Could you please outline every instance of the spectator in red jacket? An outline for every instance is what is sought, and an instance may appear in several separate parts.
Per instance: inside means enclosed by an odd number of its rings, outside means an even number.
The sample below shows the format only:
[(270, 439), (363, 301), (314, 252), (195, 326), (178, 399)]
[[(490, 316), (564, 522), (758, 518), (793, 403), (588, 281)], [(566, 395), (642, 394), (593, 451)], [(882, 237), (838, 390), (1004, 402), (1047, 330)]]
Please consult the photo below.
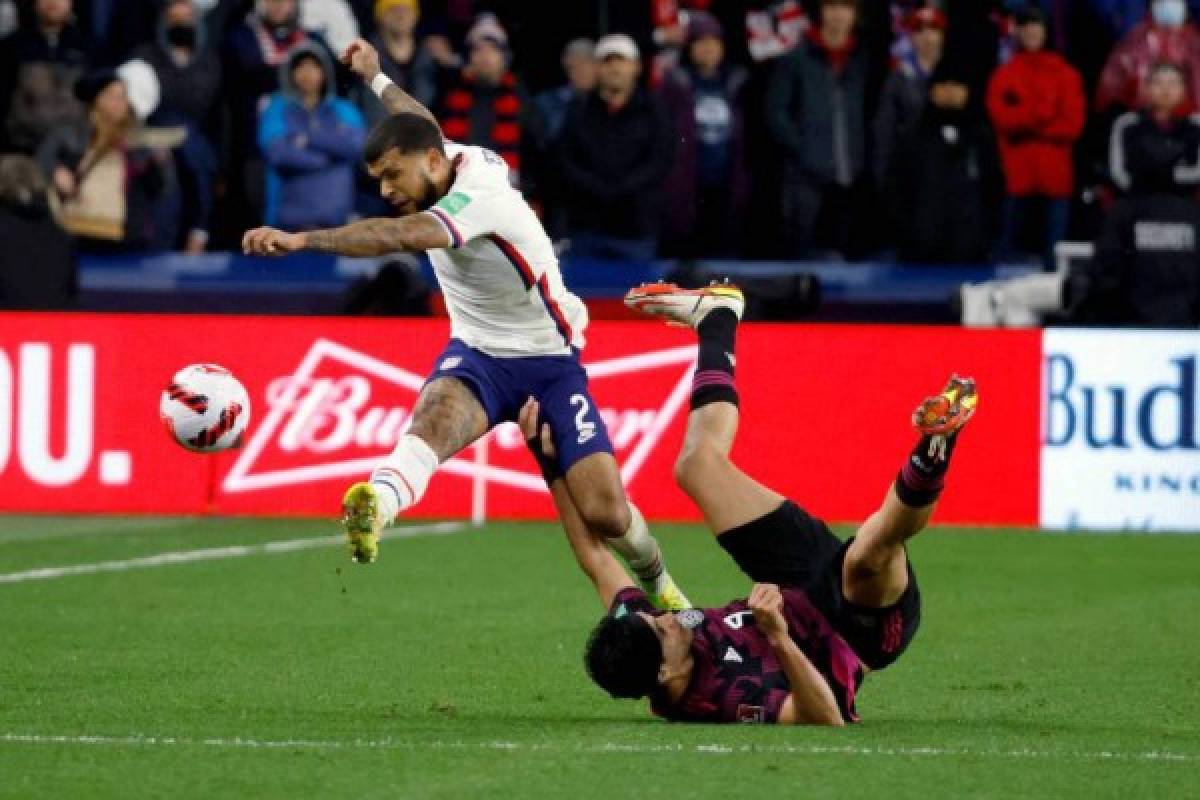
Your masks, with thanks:
[(1007, 193), (1000, 250), (1003, 256), (1014, 252), (1023, 220), (1028, 219), (1035, 200), (1044, 201), (1044, 256), (1051, 265), (1054, 247), (1066, 234), (1070, 198), (1074, 189), (1072, 147), (1081, 135), (1086, 119), (1086, 103), (1080, 74), (1058, 54), (1046, 50), (1047, 26), (1041, 10), (1031, 6), (1018, 14), (1015, 32), (1018, 48), (1011, 60), (996, 70), (988, 88), (987, 107), (997, 134)]
[(1101, 75), (1096, 89), (1096, 111), (1105, 111), (1115, 106), (1120, 110), (1136, 109), (1145, 106), (1147, 79), (1155, 64), (1166, 62), (1180, 65), (1186, 74), (1191, 105), (1196, 107), (1200, 88), (1200, 31), (1188, 21), (1185, 0), (1153, 0), (1147, 20), (1135, 27), (1112, 51)]

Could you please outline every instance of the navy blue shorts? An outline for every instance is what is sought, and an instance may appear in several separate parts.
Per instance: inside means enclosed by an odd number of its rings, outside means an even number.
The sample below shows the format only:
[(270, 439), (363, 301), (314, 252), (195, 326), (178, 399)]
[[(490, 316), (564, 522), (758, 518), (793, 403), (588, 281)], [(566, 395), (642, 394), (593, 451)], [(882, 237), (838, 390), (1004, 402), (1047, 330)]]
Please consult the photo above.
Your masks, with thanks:
[(486, 412), (490, 428), (504, 422), (516, 422), (518, 413), (528, 397), (532, 396), (539, 402), (542, 421), (549, 423), (557, 452), (560, 471), (564, 474), (577, 462), (595, 453), (614, 453), (607, 430), (589, 393), (586, 374), (576, 351), (573, 355), (505, 358), (493, 357), (452, 338), (438, 359), (427, 383), (443, 377), (456, 377), (471, 389)]

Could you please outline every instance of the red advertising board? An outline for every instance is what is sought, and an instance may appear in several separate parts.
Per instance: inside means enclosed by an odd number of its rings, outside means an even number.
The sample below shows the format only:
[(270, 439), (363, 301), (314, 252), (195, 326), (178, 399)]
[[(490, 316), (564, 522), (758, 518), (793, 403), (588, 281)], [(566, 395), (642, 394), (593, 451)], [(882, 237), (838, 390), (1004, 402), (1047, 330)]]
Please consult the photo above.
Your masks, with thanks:
[[(406, 423), (423, 380), (447, 340), (448, 326), (444, 320), (413, 320), (15, 313), (0, 315), (0, 509), (7, 511), (209, 513), (334, 516), (345, 485), (367, 474)], [(908, 418), (913, 406), (954, 371), (976, 375), (981, 385), (981, 410), (959, 449), (939, 518), (943, 522), (1037, 524), (1040, 332), (974, 332), (944, 327), (747, 325), (739, 331), (738, 376), (744, 414), (734, 458), (752, 475), (830, 520), (860, 520), (876, 506), (913, 443)], [(651, 519), (696, 519), (698, 514), (672, 482), (671, 466), (683, 435), (694, 346), (692, 335), (651, 322), (594, 322), (585, 356), (595, 398), (608, 423), (629, 492)], [(502, 428), (442, 467), (415, 516), (462, 517), (485, 508), (489, 518), (549, 518), (553, 511), (531, 460), (513, 428)], [(232, 370), (250, 390), (252, 417), (245, 448), (212, 457), (186, 452), (171, 441), (158, 421), (159, 394), (176, 369), (193, 362), (215, 362)]]

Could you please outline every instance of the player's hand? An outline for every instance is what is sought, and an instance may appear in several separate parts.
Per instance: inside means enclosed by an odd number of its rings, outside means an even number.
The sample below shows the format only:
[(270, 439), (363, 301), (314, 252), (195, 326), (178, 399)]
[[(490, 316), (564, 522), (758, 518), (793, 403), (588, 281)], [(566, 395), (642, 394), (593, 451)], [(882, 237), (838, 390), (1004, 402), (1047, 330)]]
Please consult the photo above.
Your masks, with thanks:
[(776, 584), (762, 583), (754, 584), (747, 603), (754, 616), (757, 626), (768, 639), (773, 641), (780, 637), (787, 637), (787, 624), (783, 614), (783, 598), (779, 588)]
[(362, 38), (356, 38), (348, 47), (342, 57), (342, 62), (347, 66), (362, 80), (369, 85), (381, 71), (379, 55), (374, 46)]
[(282, 256), (297, 252), (304, 249), (306, 240), (304, 234), (290, 233), (269, 227), (262, 227), (247, 231), (242, 240), (243, 252), (248, 255), (273, 256)]
[(538, 421), (540, 410), (540, 405), (533, 397), (529, 397), (520, 411), (518, 417), (518, 424), (524, 439), (537, 456), (540, 448), (540, 453), (550, 459), (555, 459), (557, 455), (548, 423), (542, 423), (540, 433), (538, 427)]

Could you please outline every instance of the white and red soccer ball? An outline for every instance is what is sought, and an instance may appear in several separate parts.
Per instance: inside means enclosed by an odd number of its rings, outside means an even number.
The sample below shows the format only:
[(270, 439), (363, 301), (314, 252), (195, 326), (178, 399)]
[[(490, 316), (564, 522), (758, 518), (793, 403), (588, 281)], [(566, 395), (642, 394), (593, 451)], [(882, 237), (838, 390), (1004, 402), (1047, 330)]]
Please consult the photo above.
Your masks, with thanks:
[(179, 370), (162, 393), (160, 403), (160, 416), (167, 430), (180, 445), (195, 452), (216, 452), (239, 446), (248, 424), (251, 410), (248, 395), (243, 385), (225, 368), (211, 364), (194, 364)]

